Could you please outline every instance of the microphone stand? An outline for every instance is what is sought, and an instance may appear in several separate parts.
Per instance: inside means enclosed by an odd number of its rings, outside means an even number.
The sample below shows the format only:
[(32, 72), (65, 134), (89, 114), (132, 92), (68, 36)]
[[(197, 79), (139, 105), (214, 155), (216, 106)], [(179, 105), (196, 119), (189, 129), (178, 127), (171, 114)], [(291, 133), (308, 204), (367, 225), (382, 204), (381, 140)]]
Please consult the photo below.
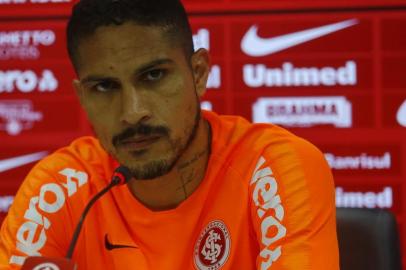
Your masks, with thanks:
[(71, 259), (85, 219), (89, 211), (96, 201), (106, 193), (114, 186), (127, 183), (131, 176), (129, 169), (123, 166), (119, 166), (114, 172), (111, 182), (91, 199), (86, 206), (80, 218), (73, 235), (67, 252), (65, 258), (55, 258), (35, 256), (28, 257), (25, 261), (21, 269), (22, 270), (76, 270), (77, 266)]

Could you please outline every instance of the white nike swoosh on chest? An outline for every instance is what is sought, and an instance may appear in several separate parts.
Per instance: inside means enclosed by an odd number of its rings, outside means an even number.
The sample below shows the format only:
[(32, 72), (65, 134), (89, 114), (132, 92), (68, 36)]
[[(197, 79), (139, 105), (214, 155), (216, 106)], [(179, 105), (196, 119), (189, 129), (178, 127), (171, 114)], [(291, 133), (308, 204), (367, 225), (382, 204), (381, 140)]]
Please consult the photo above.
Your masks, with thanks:
[(0, 173), (9, 170), (37, 161), (41, 159), (47, 155), (49, 153), (46, 151), (41, 151), (43, 152), (38, 152), (26, 155), (19, 156), (2, 160), (0, 160)]
[(256, 57), (260, 57), (272, 54), (298, 45), (321, 37), (355, 25), (359, 22), (357, 19), (351, 19), (345, 21), (305, 30), (291, 33), (288, 34), (270, 38), (262, 38), (258, 36), (258, 25), (252, 25), (244, 36), (241, 43), (241, 48), (244, 53), (250, 56)]

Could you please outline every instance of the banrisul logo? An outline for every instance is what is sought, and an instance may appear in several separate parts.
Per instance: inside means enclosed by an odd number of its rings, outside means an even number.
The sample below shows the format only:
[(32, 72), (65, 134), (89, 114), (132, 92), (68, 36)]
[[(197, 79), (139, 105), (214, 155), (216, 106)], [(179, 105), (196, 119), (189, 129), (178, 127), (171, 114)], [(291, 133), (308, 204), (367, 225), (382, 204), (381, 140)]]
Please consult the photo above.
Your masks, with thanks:
[(230, 253), (231, 244), (231, 240), (228, 228), (227, 227), (224, 222), (217, 220), (211, 222), (205, 227), (201, 233), (199, 238), (195, 245), (194, 255), (194, 259), (195, 265), (198, 270), (214, 270), (221, 269), (226, 262)]
[(259, 98), (253, 106), (253, 121), (259, 123), (272, 123), (292, 127), (309, 127), (317, 125), (332, 125), (339, 128), (348, 128), (352, 127), (352, 103), (344, 97), (340, 96), (329, 96), (327, 97), (285, 97), (263, 98)]

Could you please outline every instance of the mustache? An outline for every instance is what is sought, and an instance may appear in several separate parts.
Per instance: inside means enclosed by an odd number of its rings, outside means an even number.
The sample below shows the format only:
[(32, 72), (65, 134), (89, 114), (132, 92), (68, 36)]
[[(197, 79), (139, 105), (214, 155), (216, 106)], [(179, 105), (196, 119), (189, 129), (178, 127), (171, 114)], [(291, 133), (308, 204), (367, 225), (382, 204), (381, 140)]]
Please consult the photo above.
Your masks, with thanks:
[(169, 130), (167, 127), (163, 126), (152, 126), (143, 124), (139, 124), (139, 125), (133, 127), (129, 127), (119, 134), (114, 136), (112, 140), (112, 144), (116, 146), (122, 141), (132, 137), (139, 136), (147, 136), (156, 135), (169, 136)]

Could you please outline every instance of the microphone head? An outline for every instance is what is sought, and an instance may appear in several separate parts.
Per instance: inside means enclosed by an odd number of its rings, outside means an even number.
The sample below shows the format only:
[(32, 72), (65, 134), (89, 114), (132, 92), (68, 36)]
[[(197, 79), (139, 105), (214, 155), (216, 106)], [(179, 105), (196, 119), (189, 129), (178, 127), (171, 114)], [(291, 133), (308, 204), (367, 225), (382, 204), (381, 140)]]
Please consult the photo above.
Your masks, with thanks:
[(112, 177), (112, 181), (116, 182), (116, 184), (123, 185), (121, 184), (126, 184), (132, 177), (131, 171), (126, 167), (121, 165), (122, 166), (117, 167), (114, 172)]

